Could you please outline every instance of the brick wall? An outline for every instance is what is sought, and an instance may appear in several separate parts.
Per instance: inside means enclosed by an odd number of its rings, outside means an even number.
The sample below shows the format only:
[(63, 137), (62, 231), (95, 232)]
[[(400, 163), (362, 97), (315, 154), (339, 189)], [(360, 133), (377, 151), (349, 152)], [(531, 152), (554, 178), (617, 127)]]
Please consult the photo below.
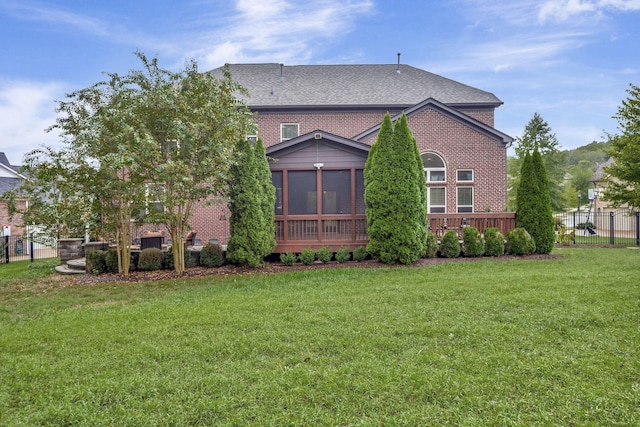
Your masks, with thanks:
[[(8, 208), (6, 202), (0, 199), (0, 226), (11, 225), (11, 232), (13, 236), (21, 235), (24, 233), (24, 229), (21, 215), (15, 215), (10, 221), (9, 219)], [(24, 210), (26, 206), (26, 202), (23, 200), (16, 200), (16, 207), (20, 210)]]
[[(456, 212), (456, 186), (474, 187), (474, 212), (482, 212), (488, 209), (494, 212), (503, 212), (506, 206), (506, 148), (499, 146), (498, 141), (470, 128), (464, 124), (430, 108), (427, 108), (409, 117), (408, 121), (421, 153), (432, 151), (438, 154), (444, 159), (446, 167), (447, 212)], [(261, 113), (256, 116), (260, 136), (267, 147), (280, 142), (280, 123), (298, 123), (300, 135), (320, 129), (347, 138), (351, 138), (367, 129), (377, 125), (382, 121), (384, 113), (376, 112), (359, 112), (339, 113), (335, 112), (318, 114), (308, 113)], [(229, 237), (228, 224), (229, 212), (225, 205), (214, 205), (209, 207), (201, 206), (195, 209), (191, 223), (199, 238), (205, 243), (212, 238), (217, 238), (222, 243), (226, 243)], [(493, 126), (493, 109), (477, 110), (465, 110), (464, 113), (486, 124)], [(474, 173), (474, 181), (470, 183), (456, 183), (456, 173), (457, 169), (472, 169)], [(363, 142), (369, 144), (375, 142), (377, 133)]]

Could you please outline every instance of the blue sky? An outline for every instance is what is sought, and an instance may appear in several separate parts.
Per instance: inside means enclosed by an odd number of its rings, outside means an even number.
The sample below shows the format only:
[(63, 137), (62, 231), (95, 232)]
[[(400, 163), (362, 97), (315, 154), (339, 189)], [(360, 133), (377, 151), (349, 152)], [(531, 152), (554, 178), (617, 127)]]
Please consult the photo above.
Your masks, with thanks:
[(138, 49), (150, 56), (157, 56), (161, 66), (178, 71), (187, 60), (195, 59), (203, 71), (228, 63), (277, 62), (288, 64), (395, 63), (399, 51), (403, 62), (496, 94), (505, 104), (496, 110), (496, 128), (517, 138), (526, 124), (536, 111), (549, 123), (564, 150), (583, 145), (617, 131), (614, 116), (630, 84), (640, 84), (640, 0), (271, 0), (139, 0), (98, 2), (74, 0), (44, 1), (22, 0), (0, 0), (0, 148), (13, 164), (20, 164), (24, 154), (41, 144), (58, 145), (58, 135), (43, 130), (55, 122), (55, 101), (64, 99), (64, 94), (102, 80), (102, 72), (124, 73), (140, 65), (132, 53)]

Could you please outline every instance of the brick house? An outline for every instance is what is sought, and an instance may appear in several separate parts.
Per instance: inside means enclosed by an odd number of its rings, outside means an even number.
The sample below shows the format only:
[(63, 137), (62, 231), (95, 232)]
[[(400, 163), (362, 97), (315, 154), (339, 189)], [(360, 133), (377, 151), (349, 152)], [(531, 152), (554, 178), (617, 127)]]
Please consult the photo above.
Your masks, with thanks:
[[(254, 113), (259, 134), (247, 136), (251, 139), (260, 137), (266, 147), (277, 192), (276, 212), (278, 252), (326, 245), (333, 248), (362, 245), (367, 242), (362, 172), (370, 146), (375, 142), (384, 114), (390, 112), (394, 121), (404, 111), (424, 161), (430, 218), (444, 215), (473, 217), (479, 213), (504, 212), (506, 205), (506, 149), (514, 139), (494, 128), (494, 110), (503, 103), (493, 94), (408, 65), (312, 65), (292, 66), (271, 63), (267, 64), (229, 64), (232, 79), (248, 89), (249, 95), (243, 98)], [(204, 241), (215, 237), (225, 244), (228, 235), (227, 213), (223, 206), (218, 206), (196, 211), (191, 224)], [(210, 72), (215, 76), (221, 76), (221, 68)]]

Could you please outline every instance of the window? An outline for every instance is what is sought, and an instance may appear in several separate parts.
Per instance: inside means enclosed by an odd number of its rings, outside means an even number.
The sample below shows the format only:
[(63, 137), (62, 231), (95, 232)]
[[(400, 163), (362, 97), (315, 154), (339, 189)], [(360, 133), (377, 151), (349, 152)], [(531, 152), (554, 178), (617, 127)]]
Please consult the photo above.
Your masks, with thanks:
[(288, 214), (293, 215), (313, 215), (317, 214), (317, 192), (316, 179), (317, 175), (316, 171), (288, 171)]
[(337, 170), (335, 171), (322, 171), (322, 214), (347, 214), (351, 213), (351, 170)]
[(364, 199), (364, 177), (363, 170), (359, 169), (356, 172), (356, 214), (366, 214), (366, 207)]
[(428, 187), (428, 213), (445, 213), (446, 209), (446, 191), (445, 187)]
[(473, 187), (457, 187), (457, 213), (473, 213)]
[(281, 124), (281, 142), (286, 141), (290, 139), (295, 138), (300, 135), (299, 134), (299, 124), (295, 123), (285, 123)]
[(272, 184), (274, 185), (276, 192), (275, 211), (275, 215), (283, 215), (283, 200), (282, 196), (283, 188), (283, 171), (272, 171)]
[(457, 170), (457, 181), (460, 182), (472, 182), (474, 181), (473, 170), (470, 170), (467, 169), (463, 170)]
[(135, 204), (134, 209), (139, 211), (137, 219), (141, 219), (150, 214), (156, 212), (160, 213), (164, 211), (164, 207), (162, 203), (162, 199), (165, 191), (163, 186), (161, 184), (147, 183), (145, 186), (145, 199), (141, 205), (137, 203)]
[(425, 174), (427, 182), (442, 182), (446, 181), (446, 172), (445, 165), (443, 159), (437, 154), (432, 152), (428, 152), (421, 155), (424, 167)]

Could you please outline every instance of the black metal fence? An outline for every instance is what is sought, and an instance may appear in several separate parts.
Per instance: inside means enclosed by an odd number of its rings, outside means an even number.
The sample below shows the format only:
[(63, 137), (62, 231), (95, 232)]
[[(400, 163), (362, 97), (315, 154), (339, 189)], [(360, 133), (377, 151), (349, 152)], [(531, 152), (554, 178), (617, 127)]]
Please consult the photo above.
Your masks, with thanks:
[(640, 212), (626, 209), (593, 212), (588, 210), (584, 211), (575, 211), (560, 213), (555, 215), (558, 242), (562, 244), (590, 244), (632, 246), (640, 246)]
[(27, 260), (33, 261), (37, 259), (53, 258), (58, 256), (57, 242), (53, 239), (48, 237), (32, 233), (26, 236), (0, 236), (0, 264), (6, 264), (11, 262)]

